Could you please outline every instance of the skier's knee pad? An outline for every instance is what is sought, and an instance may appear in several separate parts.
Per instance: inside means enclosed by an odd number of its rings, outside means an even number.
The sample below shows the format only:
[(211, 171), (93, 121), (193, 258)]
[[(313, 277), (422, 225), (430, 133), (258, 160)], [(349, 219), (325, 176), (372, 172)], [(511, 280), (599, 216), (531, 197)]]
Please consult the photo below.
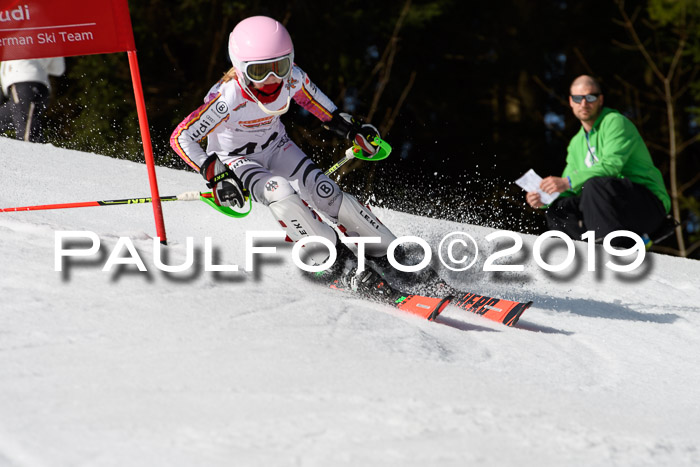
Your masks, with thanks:
[(336, 222), (338, 218), (339, 207), (342, 202), (343, 193), (334, 181), (322, 174), (315, 182), (313, 186), (310, 190), (311, 199), (310, 200), (315, 208), (320, 211), (320, 213), (333, 222)]
[(386, 255), (389, 244), (396, 238), (390, 230), (382, 224), (376, 216), (365, 206), (359, 203), (355, 197), (343, 192), (343, 197), (338, 214), (338, 227), (346, 236), (351, 237), (359, 236), (364, 237), (380, 237), (380, 243), (367, 243), (365, 246), (365, 251), (367, 255), (377, 257)]
[(266, 181), (263, 190), (264, 204), (268, 205), (283, 200), (291, 195), (295, 194), (295, 190), (285, 178), (278, 176), (273, 176)]
[[(287, 235), (291, 241), (295, 242), (305, 237), (312, 236), (318, 236), (326, 238), (334, 245), (337, 243), (337, 235), (332, 227), (325, 223), (321, 219), (310, 207), (306, 205), (296, 193), (295, 193), (283, 199), (271, 203), (269, 207), (273, 214), (280, 224), (285, 230)], [(329, 255), (328, 249), (324, 245), (309, 244), (308, 256), (314, 263), (319, 264), (325, 262)]]

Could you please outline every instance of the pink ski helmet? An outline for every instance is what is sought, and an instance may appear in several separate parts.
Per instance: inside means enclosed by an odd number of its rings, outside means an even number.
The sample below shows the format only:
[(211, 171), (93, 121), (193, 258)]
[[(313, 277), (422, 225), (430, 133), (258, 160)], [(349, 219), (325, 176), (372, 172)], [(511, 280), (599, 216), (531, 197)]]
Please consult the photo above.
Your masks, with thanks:
[(253, 16), (245, 19), (238, 23), (230, 34), (228, 50), (232, 62), (239, 76), (245, 81), (263, 82), (271, 73), (283, 80), (291, 72), (294, 56), (294, 50), (291, 38), (285, 27), (274, 19), (264, 16)]

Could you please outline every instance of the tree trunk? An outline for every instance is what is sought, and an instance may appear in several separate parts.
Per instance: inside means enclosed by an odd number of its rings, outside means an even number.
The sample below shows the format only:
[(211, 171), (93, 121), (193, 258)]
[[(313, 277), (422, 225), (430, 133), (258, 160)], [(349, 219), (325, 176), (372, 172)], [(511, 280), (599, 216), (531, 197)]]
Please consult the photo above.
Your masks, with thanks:
[[(678, 187), (677, 178), (677, 156), (676, 133), (673, 95), (672, 95), (670, 79), (666, 78), (664, 81), (664, 98), (666, 102), (667, 117), (669, 130), (669, 172), (672, 208), (673, 215), (675, 219), (680, 219), (680, 212)], [(686, 257), (686, 252), (681, 225), (676, 228), (676, 236), (680, 257)]]

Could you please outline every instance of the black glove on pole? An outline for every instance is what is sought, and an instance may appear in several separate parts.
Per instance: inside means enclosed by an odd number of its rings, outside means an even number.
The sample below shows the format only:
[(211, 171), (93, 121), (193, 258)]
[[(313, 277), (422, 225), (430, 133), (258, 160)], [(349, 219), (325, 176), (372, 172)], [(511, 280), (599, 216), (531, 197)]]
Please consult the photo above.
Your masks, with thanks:
[(220, 161), (217, 155), (211, 155), (206, 159), (201, 168), (200, 172), (207, 182), (207, 186), (212, 189), (214, 200), (217, 205), (222, 206), (236, 207), (240, 208), (244, 206), (247, 192), (239, 178), (233, 172), (230, 168)]
[(336, 110), (333, 114), (331, 121), (327, 122), (326, 128), (346, 138), (361, 148), (367, 155), (371, 156), (377, 153), (379, 147), (373, 143), (375, 138), (380, 137), (377, 128), (370, 124), (363, 124), (354, 119), (350, 114)]

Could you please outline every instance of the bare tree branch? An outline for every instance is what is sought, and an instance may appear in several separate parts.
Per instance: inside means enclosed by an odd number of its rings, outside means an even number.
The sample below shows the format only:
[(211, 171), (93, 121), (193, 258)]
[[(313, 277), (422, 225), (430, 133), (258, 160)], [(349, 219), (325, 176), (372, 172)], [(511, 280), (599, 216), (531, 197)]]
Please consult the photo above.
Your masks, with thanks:
[(581, 62), (589, 75), (594, 75), (593, 69), (592, 68), (587, 61), (578, 47), (574, 47), (574, 52), (577, 57)]
[(410, 74), (409, 80), (404, 89), (398, 101), (391, 114), (384, 125), (382, 127), (382, 134), (387, 134), (391, 129), (400, 110), (410, 91), (414, 84), (417, 72), (415, 70)]
[[(377, 84), (367, 116), (367, 121), (371, 122), (378, 108), (380, 99), (385, 89), (389, 82), (396, 52), (397, 52), (401, 29), (405, 19), (411, 8), (411, 0), (406, 0), (395, 25), (392, 35), (387, 44), (381, 58), (371, 73), (368, 79), (361, 89), (360, 94), (369, 87), (369, 85), (374, 82), (375, 75), (379, 75)], [(360, 165), (360, 160), (353, 160), (339, 170), (338, 178), (340, 179)], [(371, 186), (372, 174), (375, 168), (372, 166), (368, 183), (368, 187)], [(401, 104), (397, 104), (398, 109)]]
[(686, 38), (682, 36), (680, 39), (678, 47), (675, 53), (670, 67), (667, 76), (666, 80), (671, 80), (677, 68), (684, 49), (686, 44)]
[(689, 139), (684, 142), (680, 143), (678, 146), (678, 150), (679, 154), (681, 152), (691, 145), (699, 141), (700, 141), (700, 134), (696, 134), (696, 135)]
[(538, 75), (533, 75), (532, 79), (539, 87), (550, 95), (550, 96), (555, 98), (560, 104), (564, 106), (568, 106), (568, 99), (563, 97), (553, 89), (545, 84)]
[(637, 46), (633, 44), (629, 44), (621, 42), (615, 39), (611, 40), (612, 44), (619, 48), (623, 50), (631, 51), (635, 51), (639, 49), (638, 48)]
[(694, 243), (689, 247), (687, 249), (687, 255), (690, 256), (696, 249), (700, 248), (700, 241)]
[(700, 173), (698, 173), (690, 180), (679, 187), (679, 191), (682, 193), (693, 186), (696, 182), (700, 181)]
[(379, 60), (365, 82), (361, 87), (359, 91), (361, 95), (374, 81), (375, 76), (383, 69), (385, 69), (388, 58), (396, 44), (396, 40), (398, 39), (400, 30), (403, 25), (404, 19), (410, 10), (411, 0), (406, 0), (395, 25), (390, 39)]
[(637, 33), (631, 18), (627, 14), (624, 8), (624, 0), (615, 0), (621, 15), (623, 18), (625, 28), (627, 29), (637, 47), (656, 76), (662, 81), (665, 79), (663, 74), (654, 61), (639, 37)]
[[(678, 155), (682, 150), (683, 146), (678, 144), (677, 139), (675, 94), (672, 87), (673, 78), (680, 65), (681, 58), (686, 45), (687, 37), (684, 30), (679, 30), (679, 41), (670, 64), (668, 71), (665, 76), (640, 38), (636, 30), (633, 19), (628, 16), (624, 6), (624, 0), (614, 0), (617, 5), (623, 20), (623, 25), (630, 35), (647, 64), (663, 86), (662, 100), (665, 104), (665, 110), (668, 127), (668, 147), (670, 190), (672, 210), (674, 218), (680, 219), (680, 210), (677, 167)], [(679, 250), (679, 255), (685, 257), (687, 253), (682, 229), (676, 228), (676, 238)]]
[(659, 144), (654, 142), (646, 142), (647, 146), (651, 148), (664, 153), (667, 155), (671, 154), (670, 153), (668, 147)]

